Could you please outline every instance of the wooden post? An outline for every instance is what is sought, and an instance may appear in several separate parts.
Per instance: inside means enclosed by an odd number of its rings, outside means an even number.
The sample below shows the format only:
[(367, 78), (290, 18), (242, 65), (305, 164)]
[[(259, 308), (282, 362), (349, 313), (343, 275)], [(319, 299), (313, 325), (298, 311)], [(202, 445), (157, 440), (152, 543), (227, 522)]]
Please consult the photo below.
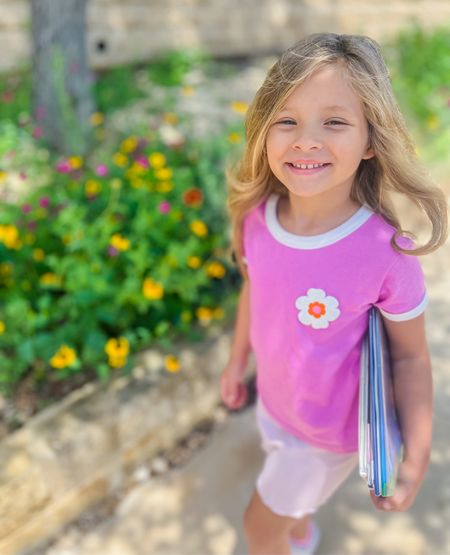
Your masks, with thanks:
[(43, 135), (50, 147), (64, 154), (86, 154), (90, 144), (91, 130), (89, 118), (94, 110), (94, 104), (91, 88), (92, 80), (87, 58), (86, 37), (86, 0), (31, 0), (32, 16), (33, 62), (33, 113), (36, 124), (42, 129)]

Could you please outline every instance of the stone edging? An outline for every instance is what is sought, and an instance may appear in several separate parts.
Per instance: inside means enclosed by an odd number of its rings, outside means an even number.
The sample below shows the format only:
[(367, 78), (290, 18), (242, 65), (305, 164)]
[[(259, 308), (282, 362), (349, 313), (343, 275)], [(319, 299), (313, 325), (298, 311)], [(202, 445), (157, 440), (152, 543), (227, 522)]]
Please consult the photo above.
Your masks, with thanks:
[(171, 447), (200, 421), (211, 416), (220, 399), (218, 383), (219, 375), (228, 358), (231, 339), (231, 331), (200, 344), (181, 348), (179, 354), (182, 370), (179, 374), (168, 374), (155, 378), (155, 372), (160, 372), (163, 362), (163, 354), (155, 349), (139, 354), (139, 363), (130, 377), (118, 378), (108, 385), (88, 384), (33, 418), (21, 429), (4, 439), (0, 444), (0, 554), (5, 555), (17, 555), (56, 533), (66, 524), (77, 517), (92, 504), (99, 501), (123, 482), (125, 477), (138, 465), (162, 450)]

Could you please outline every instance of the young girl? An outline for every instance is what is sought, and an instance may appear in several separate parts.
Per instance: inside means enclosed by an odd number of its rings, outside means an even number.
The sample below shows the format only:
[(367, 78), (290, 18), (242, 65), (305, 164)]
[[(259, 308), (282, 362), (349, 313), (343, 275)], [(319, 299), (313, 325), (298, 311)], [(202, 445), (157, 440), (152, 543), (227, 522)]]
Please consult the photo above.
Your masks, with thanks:
[[(447, 217), (445, 199), (419, 164), (392, 91), (389, 74), (376, 42), (366, 37), (327, 33), (310, 35), (286, 51), (272, 67), (248, 111), (246, 123), (247, 146), (238, 169), (229, 175), (230, 187), (229, 206), (233, 227), (233, 247), (244, 278), (230, 359), (221, 377), (221, 396), (231, 410), (242, 406), (247, 396), (243, 379), (250, 351), (254, 351), (257, 367), (257, 418), (266, 459), (243, 519), (250, 555), (277, 555), (312, 552), (318, 543), (318, 529), (309, 517), (323, 504), (356, 466), (358, 438), (357, 426), (360, 348), (368, 323), (368, 311), (373, 304), (381, 310), (390, 341), (393, 362), (396, 403), (405, 448), (395, 493), (391, 498), (371, 498), (378, 510), (403, 511), (411, 506), (423, 480), (430, 454), (432, 409), (431, 367), (425, 335), (424, 314), (427, 297), (418, 255), (430, 253), (445, 241)], [(403, 193), (425, 212), (432, 225), (430, 242), (418, 248), (403, 232), (388, 195), (390, 191)]]

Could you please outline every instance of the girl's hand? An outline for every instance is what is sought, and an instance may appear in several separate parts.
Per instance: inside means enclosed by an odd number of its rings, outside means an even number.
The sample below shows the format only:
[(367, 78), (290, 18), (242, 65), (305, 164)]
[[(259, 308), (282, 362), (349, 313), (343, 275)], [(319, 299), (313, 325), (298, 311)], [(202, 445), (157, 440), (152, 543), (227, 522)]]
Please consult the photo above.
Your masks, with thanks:
[(378, 510), (385, 511), (405, 511), (411, 507), (420, 488), (423, 478), (423, 472), (421, 475), (409, 468), (405, 463), (401, 463), (399, 467), (397, 483), (393, 496), (389, 497), (377, 497), (371, 490), (370, 492), (371, 498), (374, 505)]
[(222, 401), (229, 409), (234, 410), (241, 408), (247, 402), (247, 388), (243, 380), (243, 377), (245, 369), (238, 365), (229, 363), (222, 373), (220, 381), (220, 389)]

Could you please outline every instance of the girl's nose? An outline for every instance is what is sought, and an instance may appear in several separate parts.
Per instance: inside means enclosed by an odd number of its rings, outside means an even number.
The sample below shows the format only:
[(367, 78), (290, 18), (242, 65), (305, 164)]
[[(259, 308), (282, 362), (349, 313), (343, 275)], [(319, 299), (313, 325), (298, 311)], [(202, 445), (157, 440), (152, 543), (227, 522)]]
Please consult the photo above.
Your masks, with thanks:
[(306, 151), (314, 149), (322, 149), (322, 143), (318, 136), (310, 131), (304, 130), (297, 133), (295, 139), (291, 145), (294, 150), (299, 150)]

